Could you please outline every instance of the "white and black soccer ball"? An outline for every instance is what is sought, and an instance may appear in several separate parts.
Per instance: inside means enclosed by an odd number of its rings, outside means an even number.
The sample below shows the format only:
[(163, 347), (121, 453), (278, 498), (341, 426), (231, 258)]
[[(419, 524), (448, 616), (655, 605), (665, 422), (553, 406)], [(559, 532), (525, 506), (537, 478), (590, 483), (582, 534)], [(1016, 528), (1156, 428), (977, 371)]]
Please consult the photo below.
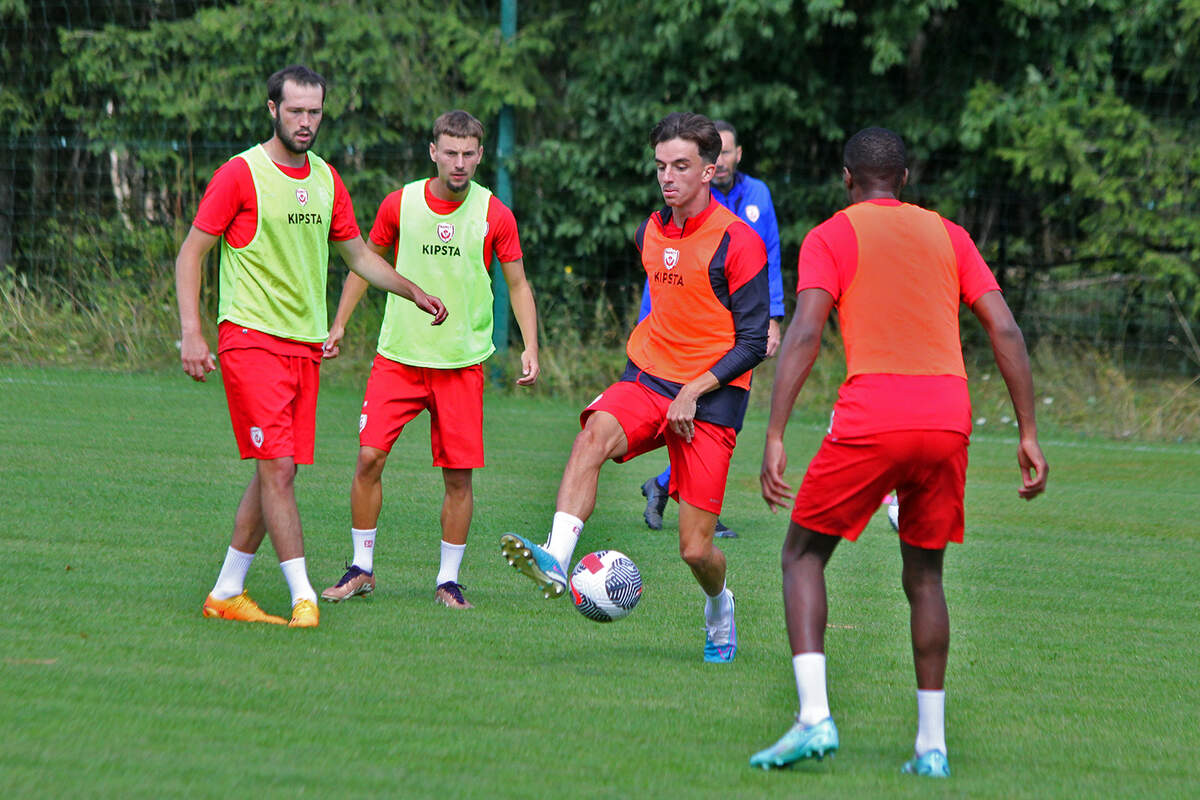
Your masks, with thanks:
[(642, 594), (642, 582), (639, 570), (632, 560), (621, 552), (613, 550), (602, 550), (587, 554), (578, 563), (572, 571), (570, 582), (571, 592), (576, 609), (587, 618), (599, 622), (610, 622), (624, 618), (635, 608)]

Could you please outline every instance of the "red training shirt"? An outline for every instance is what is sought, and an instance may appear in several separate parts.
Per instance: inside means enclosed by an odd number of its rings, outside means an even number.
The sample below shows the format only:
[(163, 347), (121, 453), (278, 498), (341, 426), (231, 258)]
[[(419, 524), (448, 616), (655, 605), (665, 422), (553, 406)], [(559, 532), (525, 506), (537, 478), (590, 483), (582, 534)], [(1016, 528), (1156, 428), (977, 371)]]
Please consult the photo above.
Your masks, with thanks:
[(675, 397), (684, 383), (709, 370), (722, 385), (697, 399), (695, 419), (740, 430), (747, 406), (751, 371), (765, 355), (769, 317), (769, 293), (766, 249), (758, 233), (712, 198), (707, 208), (677, 226), (670, 206), (657, 211), (639, 226), (634, 238), (648, 282), (652, 308), (632, 332), (627, 343), (628, 364), (621, 380), (634, 380), (667, 397)]
[[(897, 430), (953, 430), (969, 436), (971, 431), (970, 401), (965, 379), (957, 375), (868, 373), (852, 375), (841, 386), (830, 424), (830, 435), (834, 438), (850, 438)], [(840, 212), (810, 231), (803, 242), (799, 258), (797, 292), (814, 288), (829, 292), (837, 302), (843, 298), (855, 278), (859, 255), (859, 244), (856, 232), (846, 214)], [(999, 290), (997, 282), (965, 229), (945, 219), (941, 219), (953, 251), (957, 267), (959, 300), (970, 307), (985, 293)], [(881, 207), (900, 207), (906, 205), (897, 200), (881, 199), (865, 201)]]
[[(246, 246), (256, 233), (258, 212), (256, 194), (249, 166), (244, 159), (234, 157), (216, 170), (201, 200), (193, 225), (198, 229), (213, 236), (223, 236), (230, 246), (237, 248)], [(336, 169), (329, 164), (333, 178), (335, 197), (329, 239), (333, 241), (345, 241), (360, 235), (350, 197)], [(309, 175), (310, 167), (307, 159), (302, 167), (294, 168), (275, 163), (282, 173), (293, 179), (304, 179)]]
[[(231, 247), (244, 247), (252, 240), (257, 230), (258, 211), (255, 187), (249, 166), (243, 158), (233, 157), (216, 170), (200, 202), (193, 224), (197, 229), (214, 236), (223, 236)], [(235, 348), (255, 347), (268, 350), (277, 354), (319, 357), (321, 345), (285, 339), (230, 323), (222, 323), (218, 330), (218, 353)], [(355, 217), (351, 199), (336, 169), (329, 164), (334, 184), (334, 204), (329, 241), (345, 241), (361, 235)], [(307, 157), (302, 167), (290, 167), (275, 163), (282, 173), (293, 179), (305, 179), (311, 170)]]

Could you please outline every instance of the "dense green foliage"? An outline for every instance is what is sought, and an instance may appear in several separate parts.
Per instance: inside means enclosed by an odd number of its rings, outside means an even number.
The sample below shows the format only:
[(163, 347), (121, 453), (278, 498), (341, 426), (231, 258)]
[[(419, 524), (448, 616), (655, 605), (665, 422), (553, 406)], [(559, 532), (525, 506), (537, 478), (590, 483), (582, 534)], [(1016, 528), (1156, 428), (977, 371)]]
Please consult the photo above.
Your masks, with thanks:
[[(838, 180), (841, 143), (868, 123), (893, 127), (910, 143), (912, 179), (905, 198), (936, 208), (970, 228), (1030, 335), (1083, 338), (1135, 366), (1192, 371), (1181, 321), (1200, 316), (1200, 129), (1195, 112), (1200, 58), (1200, 3), (1195, 0), (1006, 0), (905, 0), (888, 4), (816, 0), (673, 0), (658, 3), (527, 0), (519, 5), (520, 31), (510, 42), (500, 37), (498, 2), (411, 0), (402, 6), (371, 0), (333, 2), (162, 0), (137, 4), (93, 4), (64, 0), (0, 0), (5, 42), (0, 107), (10, 124), (0, 144), (0, 259), (23, 271), (69, 282), (89, 269), (88, 259), (53, 249), (50, 221), (77, 227), (100, 216), (131, 229), (160, 225), (180, 238), (211, 170), (232, 152), (268, 134), (262, 81), (284, 62), (305, 61), (330, 78), (329, 113), (318, 148), (343, 171), (365, 225), (382, 195), (399, 182), (430, 172), (424, 149), (430, 120), (446, 107), (467, 107), (494, 129), (495, 114), (504, 103), (516, 109), (515, 203), (535, 287), (558, 327), (574, 327), (601, 341), (618, 339), (634, 298), (629, 237), (637, 222), (658, 203), (646, 139), (650, 125), (668, 109), (691, 108), (733, 120), (743, 133), (747, 171), (765, 178), (775, 193), (788, 275), (804, 233), (845, 201)], [(129, 262), (137, 273), (169, 269), (170, 250), (149, 249)], [(481, 179), (492, 179), (493, 158), (485, 162)], [(4, 230), (5, 211), (17, 222)]]

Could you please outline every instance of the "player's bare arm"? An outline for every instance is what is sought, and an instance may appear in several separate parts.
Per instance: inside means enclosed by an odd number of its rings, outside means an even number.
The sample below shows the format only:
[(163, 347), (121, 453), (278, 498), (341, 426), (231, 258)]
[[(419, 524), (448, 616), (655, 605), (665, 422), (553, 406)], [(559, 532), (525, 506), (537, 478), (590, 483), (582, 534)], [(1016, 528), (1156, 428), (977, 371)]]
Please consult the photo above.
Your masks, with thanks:
[[(348, 272), (333, 320), (330, 326), (329, 334), (323, 346), (323, 358), (336, 358), (340, 352), (340, 344), (344, 337), (346, 326), (355, 309), (370, 285), (366, 280), (353, 272)], [(368, 241), (366, 246), (381, 257), (386, 256), (387, 248)]]
[(219, 237), (200, 230), (193, 226), (182, 244), (176, 260), (176, 287), (181, 329), (181, 360), (184, 371), (196, 381), (205, 381), (207, 373), (216, 369), (216, 363), (203, 335), (199, 307), (202, 263), (205, 256), (219, 240)]
[(354, 237), (348, 240), (333, 242), (350, 269), (372, 285), (410, 300), (419, 308), (432, 316), (431, 325), (439, 325), (446, 319), (447, 312), (441, 300), (434, 296), (426, 294), (420, 287), (400, 274), (380, 256), (369, 248), (360, 237)]
[(972, 310), (981, 323), (991, 342), (995, 360), (1010, 394), (1019, 431), (1018, 461), (1022, 481), (1019, 496), (1029, 501), (1045, 490), (1048, 472), (1048, 466), (1038, 442), (1032, 373), (1028, 355), (1022, 333), (1001, 293), (992, 291), (981, 296), (973, 305)]
[(781, 344), (772, 392), (771, 407), (760, 477), (762, 495), (769, 508), (774, 512), (787, 506), (793, 497), (793, 490), (784, 478), (787, 462), (783, 436), (797, 397), (809, 375), (820, 349), (822, 331), (834, 302), (832, 295), (822, 289), (807, 289), (798, 293), (796, 310)]
[(526, 277), (522, 259), (500, 264), (509, 291), (510, 301), (523, 340), (522, 365), (522, 376), (517, 380), (517, 384), (523, 386), (532, 386), (536, 381), (540, 373), (536, 307), (531, 286)]

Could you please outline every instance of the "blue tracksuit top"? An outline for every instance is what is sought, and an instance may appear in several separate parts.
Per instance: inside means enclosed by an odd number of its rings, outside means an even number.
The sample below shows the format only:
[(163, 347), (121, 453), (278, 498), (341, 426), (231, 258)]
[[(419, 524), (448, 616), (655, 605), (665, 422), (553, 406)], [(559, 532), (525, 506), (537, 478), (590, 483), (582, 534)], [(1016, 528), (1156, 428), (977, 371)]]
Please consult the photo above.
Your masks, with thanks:
[[(768, 259), (769, 311), (771, 317), (783, 317), (785, 313), (780, 262), (780, 244), (776, 216), (769, 189), (764, 182), (741, 172), (735, 172), (732, 186), (727, 194), (710, 183), (711, 195), (721, 204), (732, 211), (755, 231), (765, 243)], [(648, 279), (644, 289), (638, 319), (643, 319), (651, 309)]]

